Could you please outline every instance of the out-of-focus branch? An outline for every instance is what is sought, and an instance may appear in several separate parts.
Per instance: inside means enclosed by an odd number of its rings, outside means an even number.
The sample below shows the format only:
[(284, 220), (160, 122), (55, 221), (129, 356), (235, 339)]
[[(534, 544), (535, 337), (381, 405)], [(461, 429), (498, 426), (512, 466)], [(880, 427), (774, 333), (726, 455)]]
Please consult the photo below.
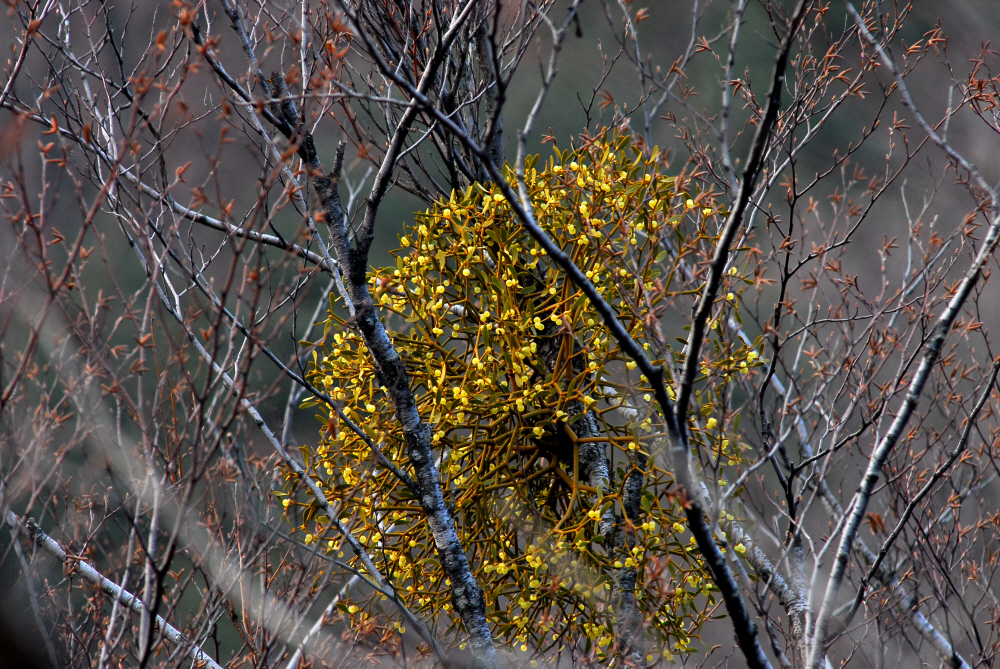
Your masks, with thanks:
[[(310, 491), (316, 501), (325, 512), (331, 523), (345, 539), (361, 562), (369, 578), (385, 593), (392, 593), (393, 589), (380, 572), (364, 547), (340, 519), (339, 509), (333, 507), (320, 487), (304, 468), (295, 461), (271, 430), (252, 402), (241, 393), (233, 380), (218, 364), (197, 338), (175, 306), (170, 301), (135, 241), (123, 228), (129, 243), (136, 254), (162, 305), (183, 329), (187, 338), (229, 392), (233, 394), (283, 462)], [(423, 622), (417, 619), (397, 597), (390, 598), (403, 616), (417, 631), (446, 667), (451, 667), (450, 659), (435, 637)]]
[[(72, 556), (54, 539), (41, 530), (32, 518), (21, 519), (12, 511), (7, 511), (5, 519), (13, 534), (22, 537), (56, 558), (70, 570), (98, 588), (105, 594), (136, 615), (148, 615), (150, 608), (145, 602), (105, 577), (92, 565), (85, 560)], [(209, 669), (223, 669), (218, 663), (195, 643), (191, 641), (180, 631), (169, 623), (161, 615), (154, 615), (151, 621), (155, 632), (162, 634), (166, 640), (183, 651), (198, 666), (203, 666)], [(2, 488), (0, 488), (0, 500), (2, 500)]]
[(721, 88), (722, 94), (719, 148), (723, 165), (730, 187), (735, 187), (737, 183), (737, 178), (731, 157), (729, 144), (730, 140), (729, 128), (731, 108), (731, 86), (735, 64), (737, 44), (739, 40), (740, 28), (743, 22), (743, 15), (746, 8), (746, 0), (737, 0), (733, 5), (733, 15), (725, 73)]
[(329, 603), (326, 608), (306, 634), (285, 666), (285, 669), (297, 669), (300, 661), (303, 656), (303, 647), (307, 646), (310, 641), (319, 631), (326, 622), (328, 616), (331, 616), (337, 605), (346, 595), (350, 589), (362, 579), (359, 575), (353, 575)]

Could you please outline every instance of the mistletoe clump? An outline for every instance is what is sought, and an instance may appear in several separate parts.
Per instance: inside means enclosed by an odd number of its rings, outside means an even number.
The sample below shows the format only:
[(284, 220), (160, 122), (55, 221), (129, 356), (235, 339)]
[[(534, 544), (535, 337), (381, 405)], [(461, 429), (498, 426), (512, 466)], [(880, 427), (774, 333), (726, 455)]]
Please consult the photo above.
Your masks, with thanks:
[[(484, 595), (495, 638), (528, 652), (573, 647), (601, 660), (614, 651), (623, 578), (634, 584), (635, 600), (663, 656), (684, 652), (716, 602), (694, 545), (682, 526), (681, 500), (671, 493), (672, 477), (651, 457), (663, 437), (648, 382), (622, 353), (581, 291), (563, 275), (514, 217), (503, 195), (492, 185), (476, 184), (419, 214), (401, 237), (395, 266), (373, 272), (371, 281), (438, 454), (441, 484)], [(537, 222), (572, 258), (656, 362), (670, 369), (679, 359), (653, 322), (680, 291), (670, 292), (675, 268), (687, 245), (711, 242), (717, 206), (708, 195), (688, 193), (677, 178), (661, 174), (658, 154), (646, 155), (627, 136), (606, 132), (576, 150), (558, 151), (542, 166), (537, 155), (528, 161), (526, 181)], [(321, 404), (321, 442), (302, 451), (330, 500), (343, 510), (342, 519), (385, 567), (403, 602), (419, 616), (451, 626), (450, 591), (419, 504), (393, 474), (378, 466), (367, 443), (340, 425), (333, 409)], [(406, 464), (407, 452), (384, 379), (380, 381), (358, 333), (344, 327), (329, 335), (310, 369), (310, 380), (331, 395), (392, 461)], [(339, 557), (344, 553), (315, 502), (304, 501), (302, 532)], [(729, 445), (711, 419), (696, 434), (732, 466), (741, 462), (738, 447)], [(757, 362), (746, 350), (702, 371), (724, 381)], [(370, 624), (379, 595), (342, 607), (355, 625)], [(625, 513), (627, 478), (642, 481), (637, 513)], [(593, 461), (596, 452), (605, 465), (595, 480)], [(341, 322), (331, 308), (328, 329)], [(388, 634), (405, 629), (396, 621)]]

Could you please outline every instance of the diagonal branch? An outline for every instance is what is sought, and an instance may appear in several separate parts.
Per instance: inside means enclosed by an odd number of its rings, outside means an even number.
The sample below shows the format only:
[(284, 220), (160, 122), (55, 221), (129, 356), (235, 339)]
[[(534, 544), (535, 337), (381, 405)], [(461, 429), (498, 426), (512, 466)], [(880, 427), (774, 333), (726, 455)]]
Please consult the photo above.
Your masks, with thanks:
[[(201, 274), (194, 269), (193, 261), (189, 270), (171, 247), (167, 247), (167, 252), (177, 264), (188, 272), (191, 283), (201, 291), (212, 303), (216, 310), (227, 318), (245, 338), (255, 345), (278, 367), (280, 371), (298, 385), (326, 404), (335, 411), (339, 419), (366, 444), (375, 456), (378, 463), (387, 469), (416, 496), (418, 488), (412, 478), (392, 462), (384, 453), (378, 444), (355, 422), (344, 412), (342, 406), (329, 395), (318, 388), (307, 379), (292, 370), (254, 333), (243, 324), (221, 301)], [(162, 233), (150, 220), (150, 225), (162, 241)]]
[(844, 620), (843, 627), (847, 627), (857, 612), (867, 591), (867, 586), (880, 569), (889, 550), (900, 534), (916, 508), (951, 467), (966, 448), (973, 428), (980, 412), (988, 400), (1000, 369), (1000, 358), (994, 364), (991, 377), (979, 400), (967, 420), (965, 427), (957, 445), (945, 462), (940, 465), (928, 481), (907, 506), (896, 525), (884, 542), (877, 556), (862, 580), (851, 610)]
[[(841, 533), (832, 573), (825, 592), (820, 612), (816, 619), (810, 667), (816, 669), (824, 652), (829, 624), (846, 571), (850, 553), (882, 467), (901, 436), (905, 427), (916, 408), (923, 390), (953, 324), (1000, 240), (1000, 217), (996, 212), (996, 200), (990, 189), (991, 200), (988, 205), (992, 219), (980, 249), (935, 325), (932, 336), (928, 340), (922, 360), (910, 384), (903, 404), (886, 434), (873, 450), (865, 474), (849, 508), (849, 515)], [(894, 73), (897, 83), (903, 80), (894, 63), (874, 39), (853, 7), (848, 3), (848, 10), (853, 16), (863, 38), (877, 50), (885, 63)], [(947, 150), (949, 156), (958, 155), (950, 146)], [(935, 135), (938, 146), (948, 146)], [(911, 106), (911, 110), (924, 123), (921, 115)], [(961, 164), (969, 164), (962, 159)]]
[(274, 451), (304, 485), (308, 488), (335, 528), (345, 539), (361, 562), (370, 579), (390, 598), (403, 616), (417, 631), (446, 667), (451, 667), (450, 659), (435, 637), (423, 622), (416, 618), (393, 593), (393, 588), (384, 578), (366, 550), (340, 519), (339, 509), (333, 506), (315, 480), (290, 455), (268, 426), (252, 402), (242, 395), (234, 381), (218, 364), (197, 338), (177, 309), (171, 302), (156, 279), (156, 275), (136, 243), (122, 226), (129, 244), (136, 254), (149, 280), (153, 282), (155, 292), (163, 306), (182, 327), (187, 338), (229, 392), (235, 396), (268, 441)]
[(791, 636), (797, 659), (802, 664), (807, 658), (806, 638), (807, 628), (808, 604), (801, 592), (783, 578), (774, 567), (768, 557), (757, 545), (750, 535), (746, 533), (738, 522), (732, 521), (726, 525), (726, 531), (733, 546), (741, 544), (746, 548), (745, 556), (757, 575), (774, 595), (787, 613), (791, 624)]
[[(626, 566), (618, 570), (612, 593), (612, 601), (619, 624), (616, 628), (617, 645), (626, 663), (642, 666), (645, 655), (643, 633), (645, 621), (636, 597), (638, 573), (636, 568)], [(529, 202), (524, 164), (527, 151), (527, 141), (558, 71), (559, 58), (565, 38), (573, 21), (577, 19), (580, 0), (575, 0), (570, 6), (562, 23), (557, 28), (549, 22), (552, 35), (552, 46), (540, 89), (522, 128), (518, 133), (518, 151), (515, 164), (520, 202)], [(625, 515), (625, 519), (617, 519), (622, 526), (609, 527), (615, 520), (612, 509), (608, 509), (607, 519), (601, 520), (602, 534), (611, 534), (613, 549), (629, 551), (633, 545), (633, 538), (628, 529), (629, 524), (638, 525), (641, 512), (641, 498), (644, 487), (647, 458), (640, 450), (636, 455), (635, 465), (629, 469), (622, 484), (623, 493), (621, 503)], [(592, 486), (596, 486), (609, 477), (609, 468), (604, 443), (599, 446), (591, 442), (587, 454), (581, 447), (580, 460)], [(584, 419), (578, 422), (574, 430), (581, 436), (602, 436), (592, 412), (588, 410)], [(500, 162), (494, 147), (486, 146), (490, 153), (489, 164), (495, 166)]]
[(792, 15), (787, 32), (781, 42), (775, 63), (763, 118), (758, 123), (752, 145), (746, 161), (736, 199), (724, 227), (709, 267), (709, 276), (696, 307), (686, 348), (686, 356), (678, 386), (677, 399), (674, 410), (678, 422), (685, 422), (694, 382), (698, 372), (700, 351), (705, 335), (705, 326), (719, 292), (732, 243), (739, 228), (762, 169), (772, 130), (777, 120), (785, 77), (784, 73), (792, 44), (804, 19), (810, 0), (800, 0)]
[[(665, 419), (673, 450), (689, 458), (684, 422), (678, 421), (664, 383), (664, 369), (654, 365), (618, 319), (616, 313), (567, 254), (553, 242), (535, 221), (530, 201), (519, 197), (483, 148), (459, 126), (383, 61), (376, 52), (373, 57), (382, 73), (410, 94), (472, 153), (480, 159), (525, 229), (587, 297), (622, 350), (634, 360), (652, 385)], [(771, 667), (756, 638), (756, 628), (742, 599), (738, 584), (714, 539), (713, 532), (700, 501), (696, 498), (698, 494), (689, 465), (686, 472), (675, 467), (678, 482), (690, 492), (685, 508), (690, 527), (722, 594), (733, 621), (739, 644), (750, 666), (756, 668)], [(809, 0), (802, 0), (795, 14), (795, 34)], [(372, 40), (363, 30), (358, 35), (373, 48)], [(345, 12), (351, 12), (345, 3), (340, 3)], [(783, 71), (774, 75), (783, 82)]]
[[(428, 428), (420, 416), (404, 365), (374, 307), (367, 283), (368, 252), (374, 232), (375, 217), (409, 130), (420, 109), (417, 98), (423, 99), (460, 29), (477, 2), (468, 0), (454, 15), (421, 76), (419, 87), (413, 90), (411, 102), (388, 147), (367, 203), (365, 218), (356, 237), (356, 247), (352, 245), (337, 190), (337, 179), (325, 172), (317, 154), (313, 138), (300, 115), (280, 73), (276, 73), (270, 81), (279, 109), (265, 109), (265, 118), (275, 117), (274, 124), (293, 145), (304, 163), (322, 207), (338, 259), (344, 269), (345, 282), (357, 326), (372, 356), (379, 380), (388, 390), (401, 426), (411, 465), (415, 473), (421, 508), (428, 521), (442, 565), (451, 582), (452, 602), (468, 633), (473, 665), (485, 669), (497, 668), (496, 653), (486, 615), (485, 597), (471, 569), (453, 517), (445, 503)], [(223, 76), (221, 66), (212, 67), (233, 90), (242, 90), (237, 82)], [(325, 497), (319, 489), (310, 487), (319, 502), (325, 502)], [(243, 25), (238, 15), (233, 20), (235, 26)], [(355, 15), (347, 8), (349, 17), (353, 22)], [(216, 60), (207, 48), (206, 57)]]
[[(5, 513), (5, 520), (15, 536), (22, 536), (36, 546), (55, 557), (67, 567), (133, 613), (140, 616), (148, 615), (150, 608), (145, 602), (101, 574), (95, 567), (85, 560), (71, 555), (54, 539), (41, 530), (32, 518), (21, 520), (12, 510)], [(198, 666), (206, 667), (210, 669), (223, 669), (216, 661), (157, 613), (152, 619), (153, 632), (161, 633), (168, 642), (184, 651), (185, 655)]]
[[(337, 270), (336, 262), (306, 248), (288, 241), (278, 236), (231, 224), (182, 205), (167, 192), (162, 192), (144, 182), (128, 168), (119, 167), (118, 176), (123, 177), (145, 194), (158, 201), (162, 201), (176, 214), (201, 225), (223, 232), (234, 237), (246, 238), (256, 243), (275, 247), (298, 257), (336, 276)], [(95, 144), (60, 126), (58, 130), (59, 134), (86, 149), (93, 151), (109, 166), (113, 166), (114, 162), (108, 154)], [(51, 121), (40, 114), (28, 112), (7, 101), (2, 103), (0, 107), (10, 110), (21, 117), (43, 126), (50, 127)]]

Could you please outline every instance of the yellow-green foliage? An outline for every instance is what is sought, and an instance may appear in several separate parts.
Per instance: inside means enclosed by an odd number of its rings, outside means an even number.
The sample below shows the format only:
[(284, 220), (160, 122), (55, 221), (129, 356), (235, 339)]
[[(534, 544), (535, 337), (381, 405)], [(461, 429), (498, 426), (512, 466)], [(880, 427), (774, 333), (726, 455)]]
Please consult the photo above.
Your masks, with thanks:
[[(615, 553), (595, 538), (596, 519), (611, 504), (621, 516), (620, 486), (639, 449), (654, 456), (661, 434), (647, 385), (623, 356), (584, 297), (522, 229), (495, 188), (476, 185), (418, 215), (401, 239), (395, 267), (374, 272), (375, 293), (438, 453), (442, 483), (476, 576), (483, 587), (496, 640), (526, 650), (548, 650), (573, 643), (600, 658), (611, 652), (615, 620), (610, 601), (612, 579), (620, 567), (638, 566), (639, 600), (660, 654), (682, 653), (715, 603), (674, 496), (662, 459), (651, 458), (634, 549)], [(529, 166), (527, 182), (538, 223), (581, 267), (652, 357), (677, 356), (642, 321), (649, 312), (680, 293), (670, 291), (677, 254), (660, 243), (669, 235), (674, 249), (713, 241), (718, 205), (678, 189), (674, 178), (657, 173), (661, 162), (638, 151), (627, 137), (606, 133), (579, 150), (559, 152), (541, 167)], [(328, 496), (399, 589), (403, 601), (421, 617), (453, 626), (448, 586), (418, 504), (392, 475), (376, 465), (368, 447), (323, 407), (322, 441), (303, 452)], [(370, 358), (357, 332), (335, 326), (310, 371), (311, 380), (344, 404), (344, 410), (404, 469), (407, 455), (386, 389), (379, 388)], [(544, 438), (572, 425), (570, 401), (579, 400), (596, 411), (605, 428), (615, 479), (601, 499), (580, 485), (572, 454), (546, 451)], [(337, 557), (346, 549), (307, 502), (302, 532)], [(546, 322), (550, 335), (565, 340), (555, 374), (547, 375), (536, 355)], [(695, 437), (734, 466), (741, 460), (711, 420)], [(761, 364), (749, 348), (703, 371), (726, 382), (742, 362)], [(370, 624), (375, 598), (346, 607), (355, 625)], [(582, 372), (573, 372), (570, 355), (583, 356)]]

